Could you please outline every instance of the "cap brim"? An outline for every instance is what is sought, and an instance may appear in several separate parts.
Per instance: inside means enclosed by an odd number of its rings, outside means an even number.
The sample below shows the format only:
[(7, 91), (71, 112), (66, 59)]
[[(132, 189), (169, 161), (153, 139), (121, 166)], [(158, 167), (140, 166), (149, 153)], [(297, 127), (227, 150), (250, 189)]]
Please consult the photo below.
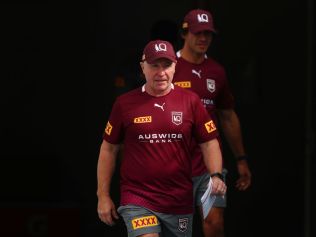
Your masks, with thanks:
[(195, 34), (199, 32), (205, 31), (209, 31), (215, 34), (218, 32), (213, 28), (209, 26), (205, 25), (200, 25), (198, 26), (192, 26), (188, 28), (191, 33)]
[(161, 59), (167, 59), (173, 62), (176, 62), (176, 58), (172, 57), (173, 56), (162, 55), (158, 55), (154, 57), (149, 59), (145, 59), (146, 62), (147, 60), (147, 63), (151, 64), (155, 62), (156, 60)]

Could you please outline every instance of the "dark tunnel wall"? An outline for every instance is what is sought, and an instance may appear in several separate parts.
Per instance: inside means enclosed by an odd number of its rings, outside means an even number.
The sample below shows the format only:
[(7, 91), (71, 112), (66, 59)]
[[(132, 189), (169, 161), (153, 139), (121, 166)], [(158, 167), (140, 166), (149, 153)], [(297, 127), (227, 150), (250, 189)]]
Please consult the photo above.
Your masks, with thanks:
[[(225, 66), (231, 86), (236, 98), (236, 110), (241, 120), (245, 145), (248, 153), (253, 174), (253, 183), (251, 189), (244, 193), (237, 192), (233, 186), (237, 175), (234, 160), (228, 146), (224, 142), (224, 154), (228, 161), (229, 175), (228, 205), (225, 216), (225, 229), (227, 237), (238, 236), (309, 236), (315, 236), (314, 226), (307, 232), (308, 220), (304, 206), (314, 213), (308, 202), (314, 197), (306, 191), (306, 180), (310, 182), (310, 188), (315, 182), (315, 174), (305, 179), (305, 175), (315, 162), (311, 160), (309, 168), (305, 166), (306, 147), (313, 148), (313, 140), (307, 140), (306, 136), (313, 135), (315, 130), (315, 96), (308, 96), (315, 88), (315, 83), (311, 80), (314, 49), (310, 47), (313, 34), (309, 19), (308, 1), (206, 1), (178, 1), (151, 1), (123, 2), (107, 1), (91, 3), (86, 7), (42, 4), (2, 4), (0, 8), (2, 44), (1, 96), (0, 205), (0, 236), (125, 236), (125, 225), (120, 222), (114, 227), (108, 227), (99, 221), (96, 211), (96, 164), (103, 131), (113, 102), (116, 96), (142, 83), (141, 79), (132, 79), (139, 73), (138, 64), (142, 48), (150, 37), (153, 24), (160, 20), (168, 20), (179, 26), (186, 11), (193, 7), (204, 6), (213, 13), (219, 34), (210, 51), (213, 56)], [(118, 190), (119, 180), (116, 172), (113, 182), (112, 190), (115, 203), (119, 202)], [(198, 230), (199, 223), (195, 223), (195, 236), (201, 236)], [(178, 49), (181, 43), (178, 39), (174, 44)]]

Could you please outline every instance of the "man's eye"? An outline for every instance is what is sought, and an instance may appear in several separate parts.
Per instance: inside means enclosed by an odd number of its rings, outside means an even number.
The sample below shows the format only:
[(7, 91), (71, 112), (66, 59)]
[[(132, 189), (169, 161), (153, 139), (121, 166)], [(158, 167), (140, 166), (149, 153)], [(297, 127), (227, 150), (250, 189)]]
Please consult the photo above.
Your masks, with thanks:
[(172, 63), (165, 63), (164, 65), (163, 63), (163, 67), (166, 67), (164, 68), (170, 67)]

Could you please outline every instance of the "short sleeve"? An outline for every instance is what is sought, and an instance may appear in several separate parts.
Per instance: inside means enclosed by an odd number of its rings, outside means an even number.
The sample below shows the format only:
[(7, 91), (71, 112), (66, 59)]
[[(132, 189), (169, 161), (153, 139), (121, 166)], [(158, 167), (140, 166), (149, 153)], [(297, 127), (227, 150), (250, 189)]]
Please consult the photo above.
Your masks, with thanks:
[(112, 144), (118, 144), (122, 142), (123, 138), (124, 131), (122, 111), (121, 109), (120, 102), (116, 100), (112, 108), (109, 119), (107, 122), (103, 135), (103, 139)]
[(198, 143), (202, 143), (213, 139), (218, 137), (218, 131), (216, 127), (213, 119), (208, 113), (199, 98), (198, 97), (194, 100), (193, 104), (194, 122), (194, 136)]

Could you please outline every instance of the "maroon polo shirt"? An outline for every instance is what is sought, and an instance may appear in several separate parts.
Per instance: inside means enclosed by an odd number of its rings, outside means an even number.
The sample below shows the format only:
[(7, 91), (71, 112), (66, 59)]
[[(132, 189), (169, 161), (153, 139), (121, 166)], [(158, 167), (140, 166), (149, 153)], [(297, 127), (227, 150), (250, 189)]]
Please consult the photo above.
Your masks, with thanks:
[(144, 87), (136, 89), (117, 98), (112, 110), (104, 135), (105, 140), (113, 144), (124, 143), (124, 156), (122, 160), (120, 173), (121, 177), (121, 205), (133, 204), (142, 206), (158, 212), (174, 214), (188, 214), (193, 212), (193, 203), (191, 154), (190, 145), (193, 137), (199, 144), (216, 138), (218, 133), (213, 122), (196, 94), (188, 90), (175, 86), (166, 96), (154, 97), (145, 92)]
[[(207, 58), (200, 64), (194, 64), (187, 61), (182, 58), (179, 51), (176, 56), (178, 56), (174, 78), (173, 80), (174, 84), (190, 90), (198, 94), (204, 106), (214, 120), (217, 127), (218, 125), (215, 113), (216, 109), (229, 109), (234, 108), (234, 99), (229, 86), (224, 68), (221, 65), (211, 58)], [(199, 146), (193, 142), (192, 147), (194, 154), (192, 165), (192, 176), (198, 176), (206, 172), (206, 169)]]

